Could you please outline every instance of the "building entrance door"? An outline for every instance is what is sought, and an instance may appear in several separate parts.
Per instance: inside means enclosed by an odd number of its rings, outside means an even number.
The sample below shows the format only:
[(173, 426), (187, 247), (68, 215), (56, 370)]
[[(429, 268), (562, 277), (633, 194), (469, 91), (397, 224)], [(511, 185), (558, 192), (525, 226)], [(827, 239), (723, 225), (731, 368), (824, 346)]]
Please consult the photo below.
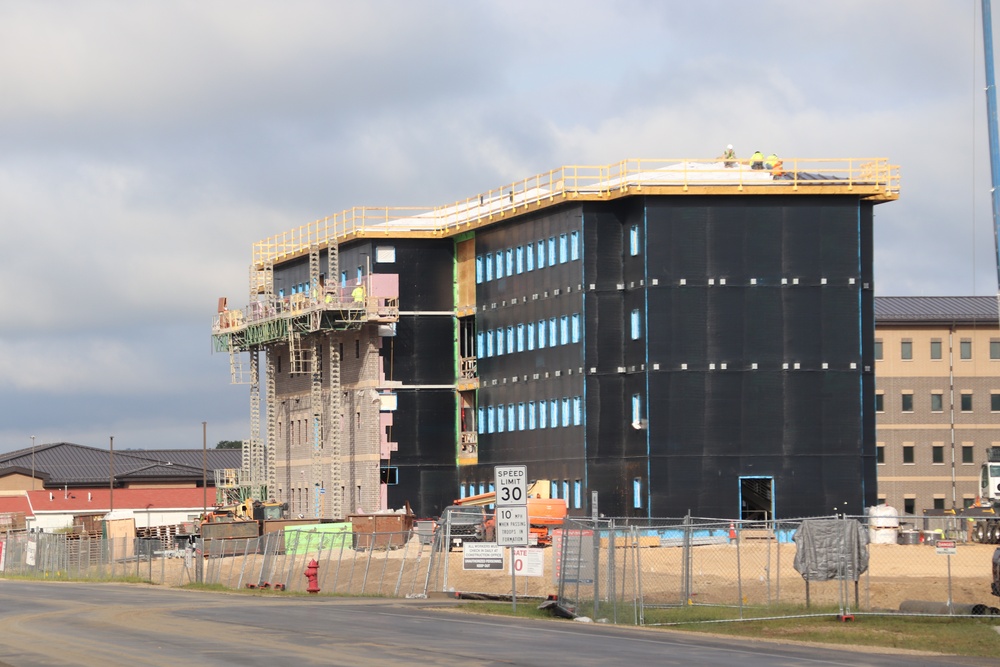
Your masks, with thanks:
[(765, 521), (773, 519), (774, 515), (773, 484), (773, 477), (740, 477), (740, 488), (741, 519), (751, 521)]

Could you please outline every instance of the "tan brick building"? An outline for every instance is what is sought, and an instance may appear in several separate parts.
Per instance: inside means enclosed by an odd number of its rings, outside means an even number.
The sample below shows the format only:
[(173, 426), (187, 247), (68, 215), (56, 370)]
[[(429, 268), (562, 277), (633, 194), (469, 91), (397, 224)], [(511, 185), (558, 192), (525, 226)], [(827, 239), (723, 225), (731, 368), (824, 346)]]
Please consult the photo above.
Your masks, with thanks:
[(924, 510), (959, 508), (973, 504), (978, 492), (978, 474), (988, 446), (1000, 444), (1000, 330), (996, 300), (992, 297), (879, 297), (875, 298), (876, 325), (876, 425), (878, 500), (908, 513), (920, 514)]

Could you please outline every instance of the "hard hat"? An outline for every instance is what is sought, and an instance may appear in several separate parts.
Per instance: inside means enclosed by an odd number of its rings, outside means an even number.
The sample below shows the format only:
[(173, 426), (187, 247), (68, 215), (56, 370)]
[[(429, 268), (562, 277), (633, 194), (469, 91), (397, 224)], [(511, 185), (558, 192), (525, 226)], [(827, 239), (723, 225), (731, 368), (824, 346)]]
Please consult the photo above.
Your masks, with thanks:
[(733, 145), (732, 144), (728, 144), (730, 145), (727, 145), (727, 149), (731, 150), (733, 149)]

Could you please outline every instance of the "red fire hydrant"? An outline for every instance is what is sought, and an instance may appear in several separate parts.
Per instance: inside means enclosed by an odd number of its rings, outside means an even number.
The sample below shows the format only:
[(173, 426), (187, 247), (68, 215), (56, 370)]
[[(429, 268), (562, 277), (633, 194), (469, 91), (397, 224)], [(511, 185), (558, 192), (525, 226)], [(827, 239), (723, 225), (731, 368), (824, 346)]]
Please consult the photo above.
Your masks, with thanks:
[(317, 576), (318, 568), (318, 563), (315, 559), (311, 559), (306, 568), (304, 574), (308, 580), (308, 584), (306, 591), (311, 594), (316, 594), (320, 592)]

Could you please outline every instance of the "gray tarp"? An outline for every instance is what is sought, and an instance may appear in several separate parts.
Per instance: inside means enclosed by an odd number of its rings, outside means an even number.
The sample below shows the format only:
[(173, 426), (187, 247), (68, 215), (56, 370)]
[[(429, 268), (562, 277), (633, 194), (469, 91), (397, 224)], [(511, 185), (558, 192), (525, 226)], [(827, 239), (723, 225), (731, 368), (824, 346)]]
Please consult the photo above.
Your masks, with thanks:
[(793, 565), (806, 581), (849, 580), (857, 581), (859, 576), (868, 569), (868, 532), (859, 521), (851, 519), (805, 519), (793, 537), (797, 549)]

